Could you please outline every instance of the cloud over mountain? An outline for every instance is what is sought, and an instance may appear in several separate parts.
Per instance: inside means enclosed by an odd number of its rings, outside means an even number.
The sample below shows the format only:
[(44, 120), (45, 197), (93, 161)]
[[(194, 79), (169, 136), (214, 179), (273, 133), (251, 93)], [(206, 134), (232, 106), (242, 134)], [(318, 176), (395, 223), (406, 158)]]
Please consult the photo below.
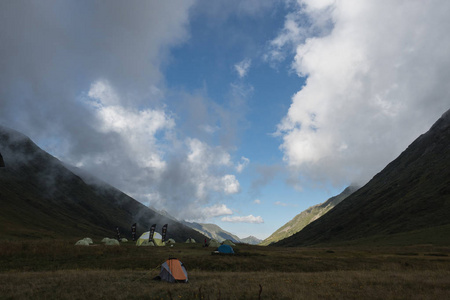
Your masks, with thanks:
[[(0, 3), (0, 38), (2, 45), (0, 52), (0, 122), (23, 132), (33, 138), (42, 147), (62, 160), (79, 167), (115, 186), (145, 204), (166, 209), (180, 218), (206, 218), (230, 213), (230, 209), (217, 203), (224, 197), (240, 192), (240, 183), (233, 173), (237, 163), (241, 171), (245, 166), (245, 162), (233, 162), (228, 148), (184, 131), (173, 108), (167, 105), (168, 91), (161, 67), (171, 59), (169, 49), (189, 40), (189, 11), (196, 1), (149, 2), (135, 1), (111, 1), (100, 4), (90, 1), (63, 2), (45, 1), (37, 3), (19, 0)], [(230, 114), (218, 108), (223, 119)]]
[(235, 216), (229, 217), (231, 216), (224, 217), (220, 220), (224, 222), (241, 223), (254, 223), (258, 224), (260, 223), (264, 223), (264, 221), (261, 216), (257, 216), (250, 215), (246, 216)]

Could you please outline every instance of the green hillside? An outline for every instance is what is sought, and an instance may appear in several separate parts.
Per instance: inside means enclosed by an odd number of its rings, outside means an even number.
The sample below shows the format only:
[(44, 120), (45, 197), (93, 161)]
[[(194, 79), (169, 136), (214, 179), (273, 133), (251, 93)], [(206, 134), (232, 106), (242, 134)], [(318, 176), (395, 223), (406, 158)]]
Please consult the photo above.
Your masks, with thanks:
[(183, 241), (189, 237), (201, 240), (204, 236), (192, 229), (159, 214), (138, 202), (120, 191), (106, 184), (93, 183), (87, 184), (84, 180), (67, 169), (59, 160), (42, 150), (27, 137), (13, 130), (0, 126), (0, 151), (6, 167), (0, 167), (0, 200), (1, 204), (0, 217), (0, 238), (5, 239), (30, 238), (106, 237), (116, 237), (116, 226), (126, 238), (131, 238), (131, 225), (136, 222), (138, 235), (149, 230), (151, 224), (156, 223), (158, 232), (165, 223), (169, 224), (168, 236), (178, 241)]
[(302, 230), (306, 226), (310, 223), (316, 220), (326, 213), (352, 193), (358, 189), (356, 187), (350, 186), (345, 189), (342, 193), (329, 199), (325, 202), (311, 207), (297, 215), (291, 220), (277, 230), (271, 235), (259, 244), (265, 246), (277, 242), (290, 236)]
[(363, 187), (351, 195), (319, 219), (311, 223), (295, 235), (280, 241), (275, 245), (294, 246), (350, 242), (355, 243), (363, 243), (394, 244), (400, 242), (406, 244), (450, 244), (450, 239), (448, 235), (450, 222), (450, 109), (433, 125), (429, 131), (418, 138), (396, 159), (387, 166)]

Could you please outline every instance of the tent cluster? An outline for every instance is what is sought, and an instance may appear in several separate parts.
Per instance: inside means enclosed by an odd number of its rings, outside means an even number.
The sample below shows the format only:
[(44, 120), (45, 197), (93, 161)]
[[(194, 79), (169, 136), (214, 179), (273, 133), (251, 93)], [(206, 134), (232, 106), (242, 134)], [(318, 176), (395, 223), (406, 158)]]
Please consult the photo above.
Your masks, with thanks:
[[(145, 232), (137, 239), (136, 244), (138, 246), (165, 246), (167, 242), (164, 242), (163, 237), (165, 237), (167, 230), (167, 223), (162, 228), (163, 235), (159, 233), (154, 231), (156, 224), (153, 224), (150, 231)], [(116, 227), (117, 234), (117, 238), (108, 238), (106, 237), (101, 240), (101, 243), (108, 245), (120, 245), (120, 242), (124, 243), (128, 242), (128, 239), (120, 237), (120, 232), (119, 227)], [(93, 243), (92, 239), (88, 238), (83, 239), (78, 241), (74, 244), (77, 245), (88, 246)], [(131, 230), (132, 236), (134, 242), (136, 235), (136, 223), (132, 225)], [(175, 239), (168, 239), (167, 244), (171, 244), (171, 248), (175, 243)], [(150, 239), (150, 232), (153, 232), (153, 235)]]
[[(172, 283), (188, 283), (188, 275), (184, 264), (179, 260), (175, 258), (169, 258), (168, 260), (161, 264), (161, 269), (158, 276), (153, 279), (165, 281)], [(175, 240), (170, 238), (165, 243), (162, 239), (162, 235), (157, 232), (154, 232), (153, 236), (150, 240), (150, 231), (143, 233), (136, 241), (136, 246), (163, 246), (167, 244), (175, 245)], [(210, 247), (214, 247), (218, 250), (212, 253), (225, 254), (234, 254), (234, 251), (231, 245), (235, 245), (231, 240), (225, 240), (222, 244), (212, 238), (207, 245)], [(105, 237), (100, 241), (106, 245), (120, 245), (119, 240)], [(77, 241), (75, 245), (80, 246), (88, 246), (94, 243), (91, 238), (84, 238), (78, 241)], [(188, 238), (185, 243), (196, 243), (196, 241), (192, 238)], [(122, 237), (121, 242), (127, 242), (128, 240)]]
[[(174, 239), (169, 239), (165, 242), (162, 241), (162, 235), (157, 232), (154, 233), (151, 242), (149, 239), (150, 232), (145, 232), (136, 240), (136, 246), (163, 246), (167, 244), (172, 244), (172, 245), (176, 243)], [(100, 242), (106, 245), (120, 245), (119, 241), (114, 238), (109, 238), (105, 237)], [(91, 238), (85, 238), (84, 239), (77, 241), (75, 245), (79, 245), (88, 246), (94, 243)], [(120, 241), (122, 243), (128, 242), (128, 239), (124, 238), (121, 238)]]
[[(106, 237), (101, 240), (101, 241), (104, 245), (111, 246), (119, 246), (120, 244), (118, 240), (116, 239), (110, 238), (106, 238)], [(76, 242), (75, 245), (78, 246), (88, 246), (93, 244), (93, 240), (92, 239), (87, 237)], [(122, 242), (127, 242), (129, 241), (125, 238), (123, 238), (119, 241)]]

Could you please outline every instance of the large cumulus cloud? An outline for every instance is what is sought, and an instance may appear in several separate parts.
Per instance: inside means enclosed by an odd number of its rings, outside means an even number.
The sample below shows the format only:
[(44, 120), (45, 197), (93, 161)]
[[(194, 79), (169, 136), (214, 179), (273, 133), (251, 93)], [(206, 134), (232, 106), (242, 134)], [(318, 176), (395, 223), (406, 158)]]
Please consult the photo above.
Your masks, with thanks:
[[(299, 1), (295, 12), (287, 17), (285, 28), (271, 44), (272, 48), (268, 57), (275, 61), (293, 45), (295, 56), (292, 66), (298, 75), (307, 78), (305, 86), (294, 95), (288, 112), (278, 127), (278, 132), (283, 140), (281, 147), (288, 165), (309, 178), (332, 181), (336, 183), (365, 182), (408, 146), (414, 139), (427, 130), (450, 106), (450, 57), (447, 52), (450, 47), (450, 38), (447, 31), (450, 26), (450, 20), (447, 16), (450, 6), (449, 1)], [(300, 23), (301, 16), (307, 16), (308, 22)]]

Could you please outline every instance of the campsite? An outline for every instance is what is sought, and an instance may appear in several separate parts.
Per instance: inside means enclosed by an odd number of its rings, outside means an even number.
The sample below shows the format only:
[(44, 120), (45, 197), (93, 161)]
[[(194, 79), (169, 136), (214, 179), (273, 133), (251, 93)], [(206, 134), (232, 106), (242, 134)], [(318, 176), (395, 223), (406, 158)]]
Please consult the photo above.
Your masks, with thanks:
[(0, 0), (0, 300), (193, 299), (260, 299), (450, 300), (450, 33), (450, 1), (260, 0), (157, 0), (64, 1)]
[[(177, 243), (172, 247), (137, 247), (134, 242), (122, 243), (118, 246), (105, 246), (96, 238), (93, 245), (87, 246), (74, 246), (75, 240), (41, 240), (3, 241), (0, 245), (0, 298), (39, 299), (101, 299), (105, 298), (118, 299), (318, 299), (322, 298), (345, 299), (444, 299), (450, 292), (448, 281), (450, 277), (450, 248), (446, 246), (435, 246), (425, 245), (405, 247), (395, 246), (378, 247), (370, 244), (363, 246), (344, 245), (331, 247), (265, 247), (239, 244), (233, 247), (235, 255), (211, 255), (211, 247), (205, 247), (200, 243)], [(152, 280), (159, 274), (161, 264), (171, 257), (177, 258), (185, 265), (189, 278), (188, 284)]]

